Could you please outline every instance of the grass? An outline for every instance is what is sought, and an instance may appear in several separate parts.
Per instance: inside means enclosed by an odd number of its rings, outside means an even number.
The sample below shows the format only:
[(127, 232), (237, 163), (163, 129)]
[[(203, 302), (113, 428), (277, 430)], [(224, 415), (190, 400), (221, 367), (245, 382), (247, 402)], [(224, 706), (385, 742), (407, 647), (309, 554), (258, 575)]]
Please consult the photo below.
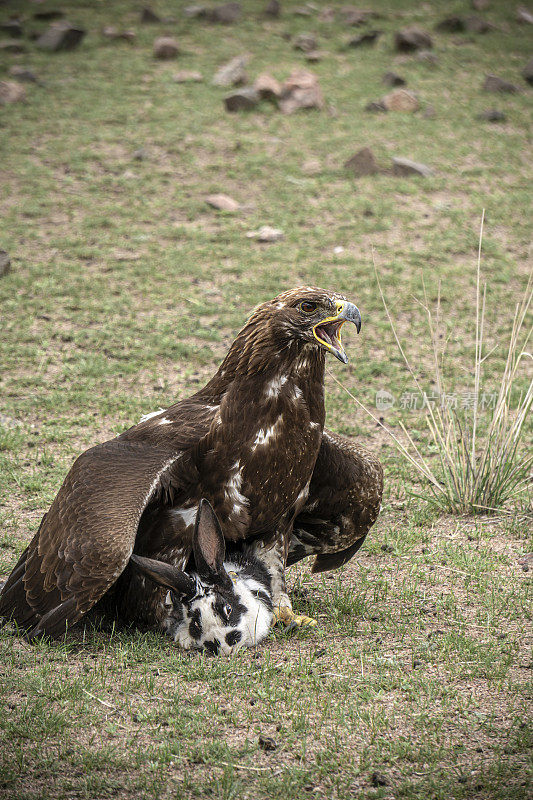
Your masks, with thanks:
[[(494, 0), (486, 15), (498, 28), (484, 36), (436, 34), (437, 67), (392, 52), (392, 31), (412, 23), (431, 30), (442, 15), (465, 12), (465, 4), (374, 3), (385, 15), (375, 24), (385, 32), (374, 49), (346, 50), (343, 22), (296, 16), (289, 1), (280, 20), (264, 20), (261, 2), (246, 2), (242, 22), (225, 29), (181, 18), (181, 4), (160, 1), (155, 8), (177, 22), (139, 26), (137, 7), (130, 3), (64, 2), (70, 20), (90, 31), (78, 50), (52, 55), (39, 52), (27, 38), (24, 56), (0, 55), (0, 70), (21, 62), (37, 72), (45, 86), (27, 85), (28, 103), (0, 108), (1, 246), (13, 259), (12, 273), (0, 279), (0, 412), (13, 421), (0, 427), (0, 571), (7, 575), (79, 451), (122, 430), (145, 413), (191, 393), (212, 373), (252, 306), (289, 286), (307, 282), (336, 288), (358, 304), (364, 317), (362, 335), (347, 342), (350, 365), (330, 364), (327, 385), (328, 424), (378, 451), (387, 472), (382, 516), (356, 560), (333, 575), (311, 576), (307, 564), (289, 571), (295, 608), (319, 619), (320, 629), (290, 637), (276, 630), (263, 647), (228, 660), (179, 653), (156, 633), (89, 625), (64, 645), (28, 647), (8, 630), (0, 633), (0, 787), (6, 798), (302, 798), (526, 798), (530, 783), (530, 518), (513, 504), (505, 516), (447, 516), (425, 501), (419, 475), (336, 383), (336, 377), (398, 435), (403, 424), (433, 470), (439, 466), (424, 412), (401, 401), (412, 387), (381, 302), (371, 261), (374, 247), (379, 277), (402, 341), (406, 340), (424, 392), (432, 393), (434, 355), (417, 297), (435, 313), (438, 298), (448, 333), (444, 380), (460, 394), (470, 390), (475, 335), (477, 230), (485, 207), (482, 266), (487, 280), (485, 342), (483, 392), (498, 391), (512, 329), (512, 312), (528, 282), (530, 93), (518, 74), (530, 55), (528, 26), (516, 23), (507, 3)], [(326, 111), (285, 117), (268, 106), (250, 114), (227, 115), (222, 108), (223, 91), (209, 84), (215, 69), (235, 54), (251, 52), (250, 75), (266, 70), (281, 79), (306, 62), (283, 35), (316, 32), (325, 58), (313, 66), (326, 96)], [(385, 174), (354, 180), (341, 167), (354, 151), (369, 144), (384, 165), (396, 154), (427, 163), (436, 170), (432, 179), (401, 179)], [(380, 78), (393, 67), (436, 115), (367, 114), (363, 105), (387, 92)], [(176, 62), (155, 62), (150, 54), (153, 37), (168, 30), (179, 38), (183, 53)], [(487, 95), (479, 89), (487, 71), (524, 85), (518, 95)], [(203, 202), (207, 194), (224, 191), (244, 204), (237, 215), (218, 214)], [(265, 223), (285, 230), (283, 242), (261, 246), (245, 236)], [(136, 44), (108, 42), (98, 32), (107, 23), (137, 30)], [(200, 69), (203, 84), (176, 84), (171, 77), (179, 69)], [(493, 106), (507, 113), (504, 125), (480, 123), (475, 115)], [(520, 373), (509, 404), (515, 412), (530, 376)], [(32, 16), (34, 4), (11, 1), (1, 11)], [(377, 410), (374, 396), (382, 389), (394, 396), (393, 406)], [(266, 753), (259, 745), (260, 732), (273, 737), (278, 748)], [(140, 146), (147, 150), (144, 161), (132, 157)], [(28, 20), (26, 30), (44, 27)]]

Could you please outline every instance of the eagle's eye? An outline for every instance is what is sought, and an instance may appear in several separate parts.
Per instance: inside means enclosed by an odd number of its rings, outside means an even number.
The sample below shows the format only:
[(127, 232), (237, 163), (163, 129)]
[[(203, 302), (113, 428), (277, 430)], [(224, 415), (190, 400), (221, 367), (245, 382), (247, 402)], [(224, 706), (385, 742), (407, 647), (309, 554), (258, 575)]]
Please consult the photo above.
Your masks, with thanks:
[(304, 313), (309, 314), (315, 311), (317, 307), (317, 303), (316, 302), (308, 301), (302, 301), (299, 306), (299, 309)]

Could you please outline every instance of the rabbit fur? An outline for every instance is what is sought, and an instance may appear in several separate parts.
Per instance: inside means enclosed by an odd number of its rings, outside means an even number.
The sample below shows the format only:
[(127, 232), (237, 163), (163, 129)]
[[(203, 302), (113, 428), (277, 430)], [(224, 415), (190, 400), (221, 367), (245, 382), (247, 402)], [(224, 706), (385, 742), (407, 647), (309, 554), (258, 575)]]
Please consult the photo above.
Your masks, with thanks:
[(226, 555), (224, 538), (217, 518), (208, 501), (202, 500), (198, 508), (193, 539), (193, 567), (186, 572), (166, 563), (135, 555), (131, 555), (131, 561), (136, 570), (168, 590), (164, 599), (165, 614), (161, 626), (165, 633), (184, 649), (204, 650), (213, 654), (230, 654), (244, 647), (256, 645), (267, 636), (273, 620), (273, 607), (270, 575), (264, 566), (252, 554), (251, 550), (245, 546)]

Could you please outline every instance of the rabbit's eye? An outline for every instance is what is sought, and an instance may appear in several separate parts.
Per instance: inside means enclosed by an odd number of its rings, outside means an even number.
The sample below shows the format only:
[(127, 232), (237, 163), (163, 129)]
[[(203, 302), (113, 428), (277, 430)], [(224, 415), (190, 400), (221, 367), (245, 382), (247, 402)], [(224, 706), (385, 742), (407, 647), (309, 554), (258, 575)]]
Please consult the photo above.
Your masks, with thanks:
[(223, 607), (222, 611), (223, 617), (228, 621), (230, 617), (232, 612), (232, 608), (230, 604), (225, 604)]

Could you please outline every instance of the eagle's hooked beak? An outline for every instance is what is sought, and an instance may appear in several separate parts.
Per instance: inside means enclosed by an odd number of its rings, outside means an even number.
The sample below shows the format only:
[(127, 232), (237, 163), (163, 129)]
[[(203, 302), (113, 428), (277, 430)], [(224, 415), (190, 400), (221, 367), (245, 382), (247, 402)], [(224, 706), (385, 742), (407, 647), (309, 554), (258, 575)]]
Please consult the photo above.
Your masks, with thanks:
[(359, 334), (361, 327), (361, 316), (359, 310), (354, 304), (347, 301), (337, 301), (337, 314), (322, 321), (313, 327), (313, 333), (318, 342), (328, 350), (345, 365), (349, 361), (341, 342), (341, 329), (344, 322), (348, 321), (354, 323)]

